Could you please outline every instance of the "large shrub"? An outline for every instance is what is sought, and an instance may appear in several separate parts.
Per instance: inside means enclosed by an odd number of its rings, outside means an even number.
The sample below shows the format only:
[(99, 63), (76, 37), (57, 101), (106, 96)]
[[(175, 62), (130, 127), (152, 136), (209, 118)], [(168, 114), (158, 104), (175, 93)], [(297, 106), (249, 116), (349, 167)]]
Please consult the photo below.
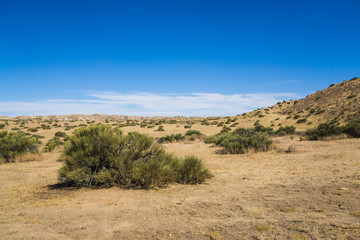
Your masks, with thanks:
[(223, 148), (219, 153), (227, 154), (225, 153), (232, 154), (243, 154), (252, 150), (256, 152), (261, 151), (268, 151), (272, 143), (268, 136), (265, 129), (256, 128), (252, 129), (239, 128), (231, 132), (224, 132), (217, 134), (211, 136), (205, 139), (205, 143), (212, 143)]
[(59, 177), (61, 181), (70, 185), (78, 187), (107, 186), (113, 186), (136, 187), (147, 188), (155, 186), (163, 186), (169, 183), (174, 182), (192, 184), (200, 183), (213, 176), (202, 164), (197, 158), (191, 157), (184, 159), (180, 159), (166, 153), (161, 146), (156, 143), (148, 136), (134, 132), (125, 135), (118, 129), (113, 129), (106, 125), (97, 125), (76, 130), (66, 143), (62, 159), (65, 161), (65, 165), (60, 169)]
[(34, 137), (27, 137), (25, 133), (21, 132), (15, 132), (1, 131), (0, 134), (0, 158), (3, 162), (7, 163), (15, 161), (17, 157), (20, 157), (28, 153), (37, 153), (38, 151), (38, 139)]

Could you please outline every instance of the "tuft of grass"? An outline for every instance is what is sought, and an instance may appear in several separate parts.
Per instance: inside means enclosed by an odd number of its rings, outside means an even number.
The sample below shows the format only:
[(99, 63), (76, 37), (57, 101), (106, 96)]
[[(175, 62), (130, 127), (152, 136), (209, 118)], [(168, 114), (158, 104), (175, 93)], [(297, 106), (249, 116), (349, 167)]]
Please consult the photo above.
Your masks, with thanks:
[(285, 206), (281, 208), (280, 211), (286, 213), (292, 213), (296, 211), (296, 208), (292, 206)]
[(359, 217), (360, 219), (360, 212), (352, 212), (351, 215), (357, 217)]
[(266, 231), (270, 229), (270, 226), (266, 225), (256, 225), (252, 227), (253, 230), (260, 231), (261, 232)]

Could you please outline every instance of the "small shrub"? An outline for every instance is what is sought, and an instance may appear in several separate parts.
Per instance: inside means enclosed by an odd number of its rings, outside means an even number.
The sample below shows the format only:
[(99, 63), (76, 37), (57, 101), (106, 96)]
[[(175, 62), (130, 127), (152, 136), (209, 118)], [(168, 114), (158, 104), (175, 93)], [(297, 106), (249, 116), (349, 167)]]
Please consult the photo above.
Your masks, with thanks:
[(163, 126), (161, 125), (160, 125), (157, 130), (154, 131), (165, 131)]
[(3, 129), (5, 126), (5, 124), (0, 124), (0, 129)]
[(305, 136), (306, 135), (308, 140), (319, 140), (325, 137), (337, 135), (339, 135), (344, 132), (343, 131), (342, 128), (337, 126), (333, 124), (325, 123), (323, 123), (318, 126), (318, 127), (314, 129), (310, 129), (305, 132)]
[(305, 122), (308, 120), (305, 118), (301, 118), (303, 119), (300, 119), (295, 123), (300, 124)]
[(249, 129), (239, 128), (231, 132), (227, 132), (216, 134), (206, 138), (204, 143), (213, 143), (214, 145), (224, 147), (219, 153), (227, 154), (225, 153), (234, 154), (243, 154), (253, 149), (255, 152), (262, 151), (269, 151), (272, 141), (268, 139), (268, 134), (263, 131), (258, 131), (254, 128), (255, 129)]
[(59, 131), (55, 133), (55, 136), (58, 137), (65, 137), (68, 135), (64, 132)]
[(240, 124), (238, 123), (232, 123), (234, 124), (230, 125), (230, 127), (234, 127)]
[(65, 165), (60, 169), (59, 176), (60, 181), (69, 185), (77, 187), (110, 186), (118, 185), (117, 186), (146, 188), (158, 186), (164, 186), (173, 182), (192, 184), (201, 183), (207, 179), (212, 177), (211, 173), (203, 166), (201, 161), (194, 157), (190, 157), (183, 159), (177, 158), (172, 155), (165, 153), (161, 146), (155, 143), (150, 137), (136, 132), (131, 132), (124, 136), (119, 129), (113, 129), (106, 125), (98, 125), (76, 130), (65, 145), (65, 149), (62, 157), (65, 161)]
[(205, 119), (201, 121), (201, 125), (209, 126), (211, 124)]
[(350, 95), (346, 98), (349, 99), (354, 98), (358, 95), (353, 94), (351, 95)]
[(295, 133), (295, 129), (297, 129), (293, 126), (282, 126), (274, 133), (281, 136), (289, 134), (293, 134)]
[(185, 129), (193, 127), (190, 125), (184, 125), (184, 127)]
[(321, 114), (325, 112), (325, 110), (319, 109), (318, 109), (315, 114), (316, 115), (317, 115)]
[(223, 126), (222, 131), (221, 129), (220, 133), (229, 132), (231, 131), (231, 128), (229, 127)]
[(43, 150), (45, 152), (50, 152), (52, 151), (57, 147), (64, 144), (64, 143), (60, 138), (56, 136), (56, 137), (53, 138), (48, 141), (45, 146)]
[(273, 134), (273, 128), (269, 127), (266, 127), (260, 124), (258, 123), (260, 122), (255, 122), (254, 125), (254, 130), (257, 132), (262, 132), (270, 134)]
[(187, 136), (194, 135), (198, 135), (199, 136), (203, 134), (199, 131), (197, 130), (189, 130), (184, 134)]
[(360, 136), (360, 119), (358, 119), (350, 122), (346, 125), (344, 127), (343, 132), (347, 134), (352, 137), (359, 138)]
[(213, 176), (208, 169), (204, 167), (203, 163), (197, 158), (192, 156), (188, 156), (184, 160), (180, 162), (177, 173), (177, 182), (185, 184), (196, 184), (204, 182), (207, 179), (212, 177)]
[(17, 157), (20, 157), (26, 154), (33, 154), (38, 153), (39, 142), (38, 141), (35, 137), (28, 137), (22, 132), (11, 132), (3, 131), (1, 132), (0, 133), (0, 159), (4, 159), (2, 161), (6, 163), (13, 162), (14, 162)]
[(170, 142), (175, 142), (184, 140), (185, 136), (183, 136), (183, 135), (179, 133), (180, 134), (174, 134), (163, 136), (165, 137), (160, 137), (158, 140), (159, 143)]

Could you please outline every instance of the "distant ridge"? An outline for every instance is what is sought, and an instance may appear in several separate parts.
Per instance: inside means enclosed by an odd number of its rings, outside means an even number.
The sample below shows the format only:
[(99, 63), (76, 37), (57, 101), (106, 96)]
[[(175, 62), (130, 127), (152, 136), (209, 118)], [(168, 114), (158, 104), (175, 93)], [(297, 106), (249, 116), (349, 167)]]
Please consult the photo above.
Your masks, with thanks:
[(73, 120), (76, 121), (80, 120), (89, 121), (96, 120), (94, 121), (116, 120), (154, 120), (167, 119), (171, 120), (171, 119), (184, 121), (189, 120), (205, 119), (201, 117), (192, 117), (176, 116), (172, 117), (160, 116), (153, 116), (149, 117), (137, 116), (115, 115), (97, 114), (84, 115), (82, 114), (73, 114), (71, 115), (59, 115), (37, 116), (20, 116), (14, 117), (0, 116), (0, 119), (6, 120), (7, 119), (17, 119), (19, 120), (24, 119), (28, 119), (51, 120), (60, 120), (69, 121)]
[[(279, 102), (275, 105), (270, 107), (255, 110), (246, 114), (251, 117), (257, 117), (265, 115), (286, 115), (288, 119), (307, 119), (307, 122), (321, 123), (334, 121), (341, 123), (345, 123), (351, 120), (360, 118), (360, 77), (356, 77), (349, 80), (336, 84), (332, 84), (327, 88), (318, 91), (302, 99)], [(208, 119), (220, 117), (192, 117), (176, 116), (172, 117), (158, 116), (147, 117), (139, 116), (113, 115), (99, 114), (81, 115), (83, 114), (73, 114), (71, 115), (30, 116), (24, 116), (12, 117), (0, 116), (0, 119), (28, 119), (51, 120), (77, 121), (78, 120), (90, 121), (121, 120), (158, 120), (162, 119), (183, 121)]]

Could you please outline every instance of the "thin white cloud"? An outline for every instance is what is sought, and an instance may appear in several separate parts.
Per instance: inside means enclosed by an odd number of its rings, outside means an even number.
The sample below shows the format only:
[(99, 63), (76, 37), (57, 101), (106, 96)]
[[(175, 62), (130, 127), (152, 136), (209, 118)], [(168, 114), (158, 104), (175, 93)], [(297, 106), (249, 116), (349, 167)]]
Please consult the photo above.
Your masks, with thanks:
[(174, 94), (134, 93), (129, 93), (125, 94), (114, 92), (92, 92), (87, 94), (86, 98), (80, 100), (68, 99), (50, 99), (41, 101), (29, 102), (0, 102), (0, 115), (12, 116), (23, 115), (56, 115), (79, 114), (90, 114), (97, 113), (123, 115), (154, 116), (158, 115), (165, 116), (222, 116), (235, 115), (253, 110), (257, 108), (270, 106), (281, 100), (299, 97), (295, 94), (291, 93), (272, 93), (250, 94), (230, 94), (208, 93)]

